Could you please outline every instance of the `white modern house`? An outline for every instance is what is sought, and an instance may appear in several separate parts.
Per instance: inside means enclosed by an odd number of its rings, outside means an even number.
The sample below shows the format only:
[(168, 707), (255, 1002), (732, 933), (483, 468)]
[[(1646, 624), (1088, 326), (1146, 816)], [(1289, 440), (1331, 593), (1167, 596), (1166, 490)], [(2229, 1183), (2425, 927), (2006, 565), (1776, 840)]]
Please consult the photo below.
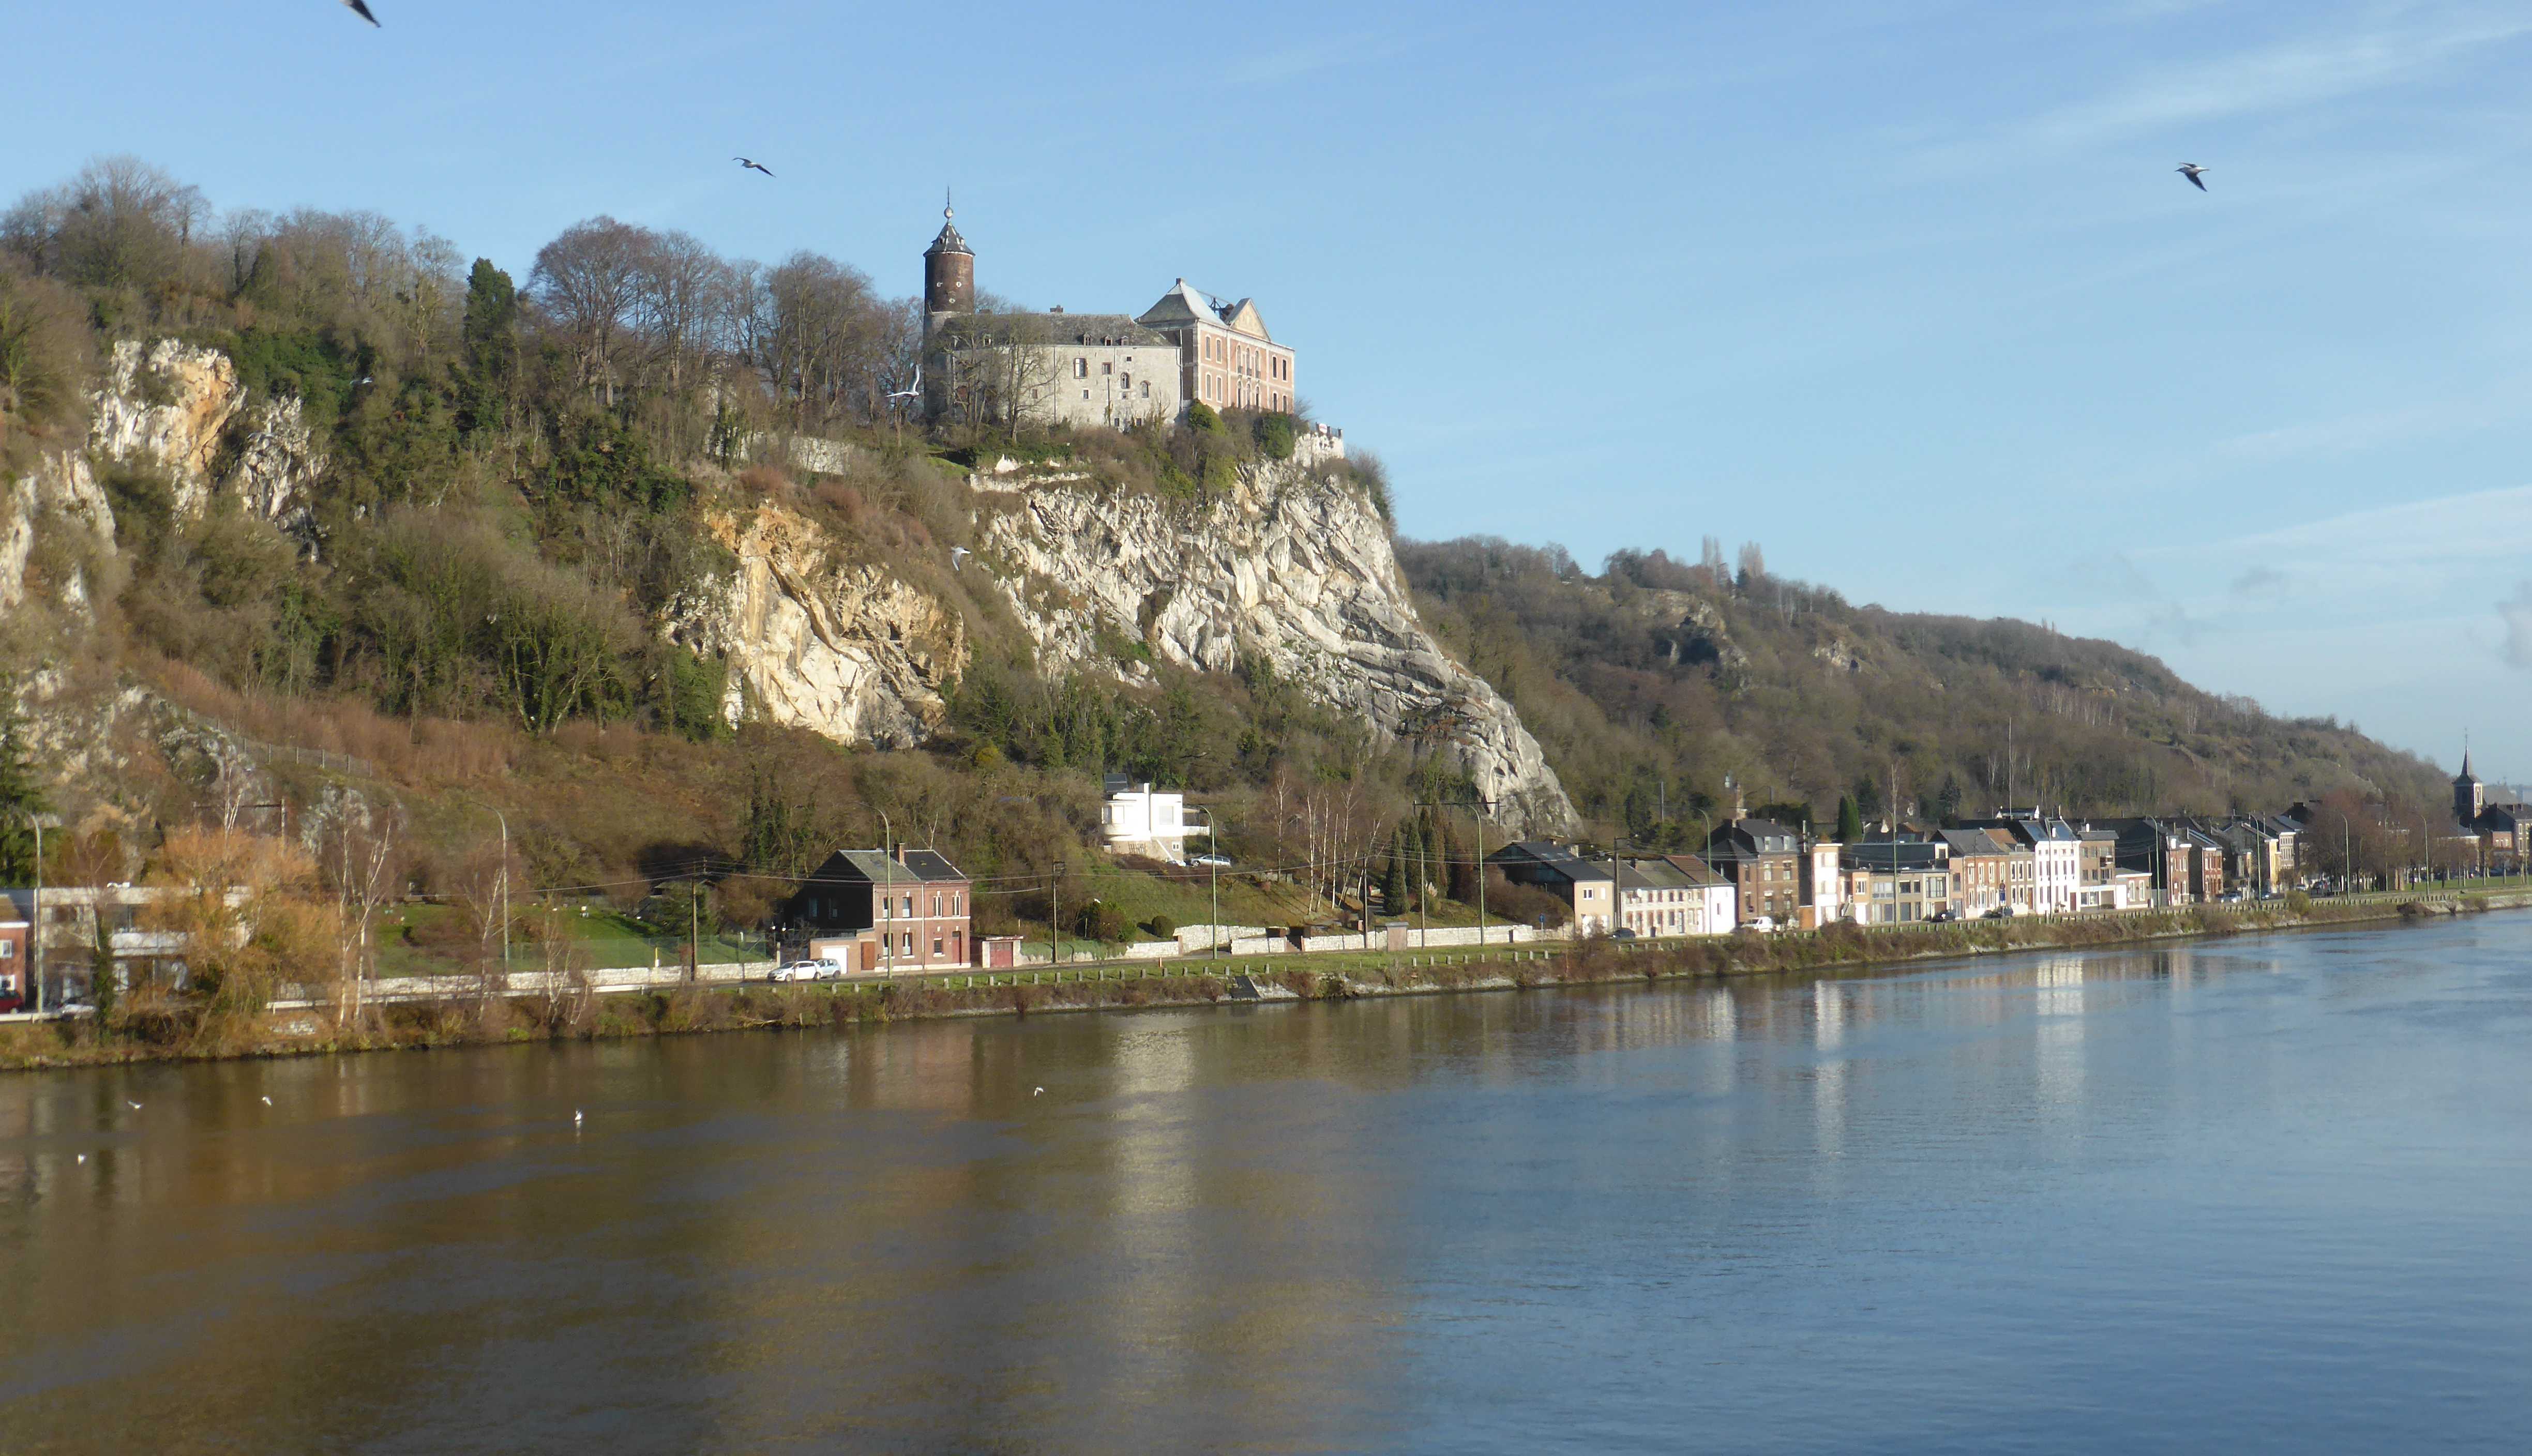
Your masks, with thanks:
[(1106, 776), (1102, 825), (1105, 844), (1111, 853), (1147, 855), (1174, 864), (1185, 864), (1186, 823), (1183, 792), (1175, 790), (1156, 790), (1149, 782), (1135, 783), (1123, 775), (1113, 774)]

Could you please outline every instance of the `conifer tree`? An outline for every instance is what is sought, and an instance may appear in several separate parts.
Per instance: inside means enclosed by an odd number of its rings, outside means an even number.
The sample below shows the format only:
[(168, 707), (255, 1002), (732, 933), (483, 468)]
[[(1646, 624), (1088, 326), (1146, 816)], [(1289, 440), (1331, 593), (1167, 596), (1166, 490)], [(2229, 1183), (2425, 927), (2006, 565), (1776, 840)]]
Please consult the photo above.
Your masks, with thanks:
[(1382, 890), (1385, 911), (1390, 914), (1399, 914), (1408, 906), (1409, 880), (1404, 835), (1394, 835), (1389, 851)]
[(17, 703), (14, 680), (0, 676), (0, 884), (21, 885), (31, 882), (35, 871), (36, 837), (31, 819), (51, 807), (36, 779), (24, 717)]
[(1852, 844), (1860, 841), (1863, 836), (1863, 821), (1860, 808), (1853, 795), (1842, 795), (1839, 800), (1837, 813), (1837, 835), (1841, 843)]

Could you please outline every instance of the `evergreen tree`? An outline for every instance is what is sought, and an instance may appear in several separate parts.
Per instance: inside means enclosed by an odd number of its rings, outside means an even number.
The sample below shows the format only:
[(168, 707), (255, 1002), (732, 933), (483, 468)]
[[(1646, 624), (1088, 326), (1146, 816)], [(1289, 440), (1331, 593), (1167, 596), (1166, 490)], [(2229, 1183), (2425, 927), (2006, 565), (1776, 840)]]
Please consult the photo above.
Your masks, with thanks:
[(51, 808), (36, 778), (23, 715), (18, 706), (14, 680), (0, 676), (0, 884), (21, 885), (32, 882), (36, 867), (36, 836), (31, 819)]
[(1409, 903), (1409, 871), (1403, 835), (1394, 835), (1390, 848), (1383, 881), (1382, 892), (1385, 912), (1393, 915), (1402, 913)]
[(1837, 836), (1841, 843), (1851, 844), (1859, 842), (1863, 836), (1863, 818), (1861, 810), (1853, 795), (1841, 795), (1837, 811)]
[(516, 376), (516, 327), (519, 313), (515, 286), (509, 276), (487, 259), (478, 258), (471, 274), (461, 332), (463, 362), (459, 381), (459, 428), (471, 437), (501, 427), (507, 420)]

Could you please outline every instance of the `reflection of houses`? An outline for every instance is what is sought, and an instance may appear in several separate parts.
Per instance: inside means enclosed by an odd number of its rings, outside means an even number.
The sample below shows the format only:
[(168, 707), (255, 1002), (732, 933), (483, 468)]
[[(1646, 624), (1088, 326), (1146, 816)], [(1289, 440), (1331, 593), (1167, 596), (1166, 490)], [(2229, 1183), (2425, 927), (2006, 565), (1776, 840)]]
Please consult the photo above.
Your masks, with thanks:
[(1176, 864), (1184, 863), (1186, 834), (1183, 793), (1174, 790), (1157, 790), (1148, 782), (1137, 783), (1121, 774), (1106, 775), (1102, 820), (1105, 845), (1113, 853), (1146, 855)]
[(880, 850), (850, 850), (834, 853), (777, 911), (777, 919), (814, 958), (835, 958), (857, 973), (966, 966), (972, 943), (970, 886), (966, 876), (941, 855), (929, 850), (901, 850), (895, 860)]
[(1583, 860), (1571, 848), (1538, 839), (1511, 843), (1487, 857), (1485, 865), (1501, 871), (1510, 882), (1548, 890), (1568, 904), (1577, 934), (1606, 934), (1614, 928), (1616, 878), (1609, 868)]

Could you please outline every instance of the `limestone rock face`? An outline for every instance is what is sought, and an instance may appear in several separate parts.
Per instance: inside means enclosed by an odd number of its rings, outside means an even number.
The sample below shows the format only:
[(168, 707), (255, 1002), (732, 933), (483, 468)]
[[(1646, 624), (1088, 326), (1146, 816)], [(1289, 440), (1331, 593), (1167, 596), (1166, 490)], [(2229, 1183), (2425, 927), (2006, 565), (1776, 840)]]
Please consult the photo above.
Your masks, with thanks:
[(325, 458), (316, 450), (297, 398), (251, 402), (230, 359), (219, 352), (166, 339), (148, 345), (123, 340), (113, 348), (102, 386), (93, 396), (89, 453), (97, 461), (138, 461), (165, 471), (174, 483), (179, 516), (199, 517), (217, 492), (231, 494), (251, 513), (297, 530), (307, 524), (306, 487), (326, 469)]
[(838, 741), (900, 747), (919, 743), (938, 729), (946, 710), (945, 692), (962, 672), (968, 657), (965, 624), (951, 608), (875, 566), (839, 560), (821, 529), (791, 511), (771, 504), (714, 513), (707, 521), (713, 535), (737, 558), (735, 569), (697, 584), (674, 609), (669, 635), (701, 653), (723, 658), (730, 674), (723, 711), (733, 724), (750, 716), (816, 732)]
[(115, 544), (115, 528), (110, 505), (96, 481), (85, 454), (49, 454), (40, 458), (33, 473), (0, 486), (0, 610), (12, 609), (26, 600), (30, 589), (46, 589), (62, 604), (83, 611), (89, 595), (84, 570), (74, 569), (58, 580), (29, 581), (38, 530), (70, 532), (86, 538), (82, 544), (110, 557)]
[[(1358, 491), (1318, 478), (1296, 464), (1247, 471), (1234, 490), (1200, 508), (1051, 478), (1022, 476), (1010, 509), (988, 509), (980, 523), (979, 558), (968, 570), (990, 572), (1037, 645), (1041, 665), (1135, 673), (1101, 648), (1101, 636), (1143, 644), (1157, 659), (1214, 672), (1234, 669), (1243, 651), (1255, 652), (1325, 703), (1359, 714), (1386, 736), (1420, 736), (1457, 755), (1517, 833), (1564, 829), (1575, 809), (1531, 735), (1492, 687), (1448, 656), (1415, 617), (1385, 521)], [(994, 491), (1003, 483), (977, 479), (971, 488)]]

